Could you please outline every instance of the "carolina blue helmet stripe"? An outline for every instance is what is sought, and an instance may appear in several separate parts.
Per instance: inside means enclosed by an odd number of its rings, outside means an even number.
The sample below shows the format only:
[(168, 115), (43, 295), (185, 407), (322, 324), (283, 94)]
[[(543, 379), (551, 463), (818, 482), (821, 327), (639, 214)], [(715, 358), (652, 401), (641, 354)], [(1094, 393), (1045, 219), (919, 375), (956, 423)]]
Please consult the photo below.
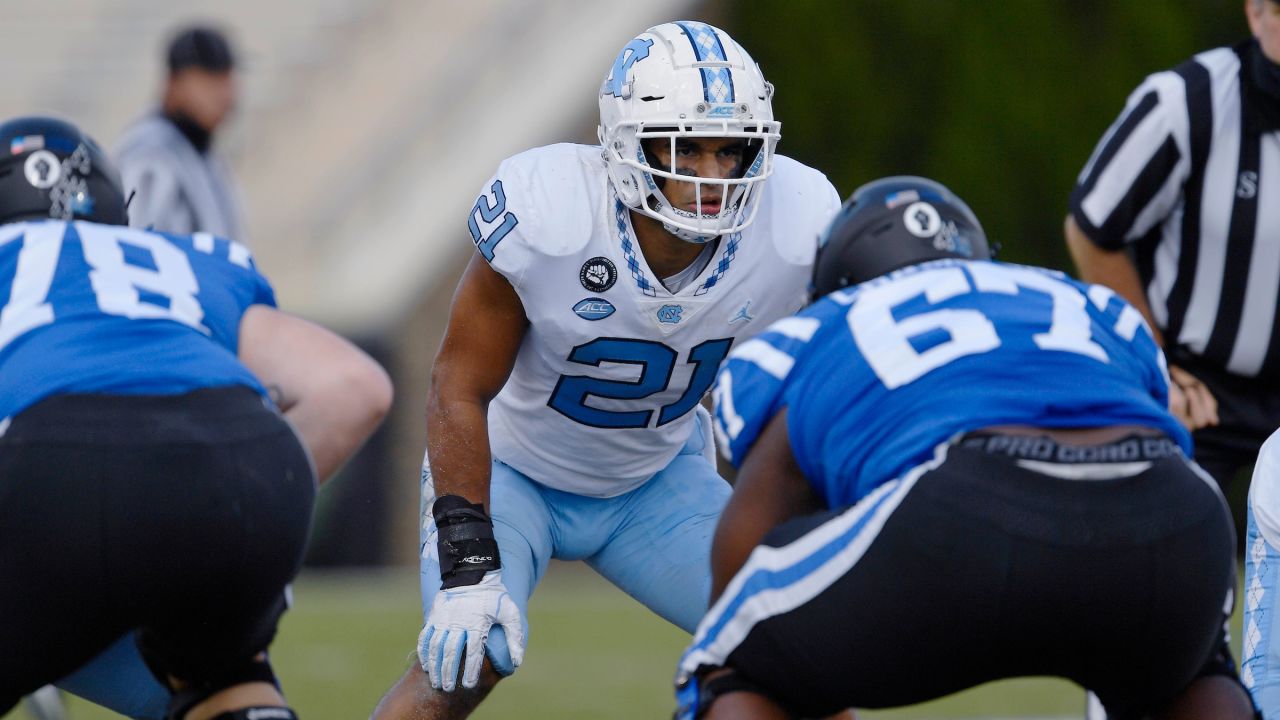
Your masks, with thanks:
[[(705, 23), (685, 21), (677, 23), (684, 31), (690, 42), (696, 58), (701, 62), (726, 62), (725, 50), (715, 29)], [(701, 72), (704, 89), (704, 99), (711, 103), (732, 103), (736, 100), (732, 75), (728, 68), (701, 68)]]

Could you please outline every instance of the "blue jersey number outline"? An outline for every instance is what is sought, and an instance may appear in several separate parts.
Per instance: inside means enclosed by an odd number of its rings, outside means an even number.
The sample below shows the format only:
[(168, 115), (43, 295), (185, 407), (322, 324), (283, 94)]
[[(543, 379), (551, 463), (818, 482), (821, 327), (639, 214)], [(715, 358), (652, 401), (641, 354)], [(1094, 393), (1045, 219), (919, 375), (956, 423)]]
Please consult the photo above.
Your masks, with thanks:
[[(548, 400), (548, 406), (577, 423), (594, 427), (615, 429), (648, 427), (653, 418), (653, 409), (625, 411), (604, 410), (587, 406), (586, 401), (589, 395), (607, 399), (638, 400), (665, 390), (670, 382), (678, 355), (676, 351), (663, 343), (646, 340), (603, 337), (573, 348), (568, 357), (570, 362), (599, 367), (602, 362), (633, 364), (641, 367), (640, 376), (634, 381), (611, 380), (583, 375), (562, 375)], [(695, 367), (688, 386), (677, 400), (659, 409), (657, 427), (673, 422), (693, 409), (709, 388), (721, 363), (727, 354), (733, 342), (732, 337), (705, 341), (690, 350), (687, 362), (694, 363)]]
[(506, 212), (501, 224), (491, 232), (487, 238), (483, 236), (476, 220), (477, 211), (484, 223), (493, 223), (505, 212), (506, 198), (501, 180), (495, 180), (489, 192), (494, 196), (491, 204), (487, 195), (479, 196), (469, 215), (467, 224), (474, 243), (487, 261), (492, 262), (494, 258), (494, 250), (497, 245), (518, 223), (517, 217), (512, 212)]

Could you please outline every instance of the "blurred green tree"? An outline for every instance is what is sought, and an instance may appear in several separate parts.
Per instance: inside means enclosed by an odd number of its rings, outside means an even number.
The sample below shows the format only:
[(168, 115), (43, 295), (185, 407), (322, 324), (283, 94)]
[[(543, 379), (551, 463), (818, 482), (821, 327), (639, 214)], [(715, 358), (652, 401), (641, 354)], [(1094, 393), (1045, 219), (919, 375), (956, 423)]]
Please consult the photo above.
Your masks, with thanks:
[(1202, 50), (1248, 37), (1242, 1), (1176, 0), (849, 0), (723, 1), (708, 8), (711, 15), (751, 52), (777, 90), (773, 110), (784, 126), (780, 152), (823, 169), (844, 196), (863, 182), (888, 174), (920, 174), (942, 180), (968, 201), (985, 224), (990, 237), (1003, 245), (1001, 258), (1072, 270), (1060, 230), (1072, 184), (1100, 137), (1122, 109), (1127, 96), (1146, 75), (1175, 65)]

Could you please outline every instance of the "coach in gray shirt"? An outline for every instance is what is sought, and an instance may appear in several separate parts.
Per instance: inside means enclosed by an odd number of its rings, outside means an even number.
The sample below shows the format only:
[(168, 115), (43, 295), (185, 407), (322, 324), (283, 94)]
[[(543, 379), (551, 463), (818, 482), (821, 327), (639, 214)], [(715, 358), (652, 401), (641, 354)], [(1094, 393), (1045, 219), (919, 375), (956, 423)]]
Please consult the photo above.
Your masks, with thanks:
[(201, 231), (247, 243), (238, 191), (223, 159), (212, 150), (214, 135), (235, 106), (234, 55), (225, 37), (216, 30), (196, 26), (179, 32), (169, 46), (167, 56), (168, 73), (160, 108), (135, 122), (126, 131), (114, 154), (127, 193), (134, 193), (129, 209), (130, 226), (181, 234)]

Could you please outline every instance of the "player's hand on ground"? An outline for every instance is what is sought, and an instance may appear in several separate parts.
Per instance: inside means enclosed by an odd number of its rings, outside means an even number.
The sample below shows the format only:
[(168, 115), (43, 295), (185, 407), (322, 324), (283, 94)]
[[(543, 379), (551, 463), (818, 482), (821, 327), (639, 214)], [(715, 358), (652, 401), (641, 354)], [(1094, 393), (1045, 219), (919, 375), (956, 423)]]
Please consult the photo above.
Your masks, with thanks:
[(1169, 370), (1171, 381), (1169, 398), (1171, 412), (1190, 430), (1194, 431), (1204, 427), (1219, 424), (1217, 401), (1207, 387), (1196, 377), (1178, 366), (1170, 365)]
[(426, 623), (418, 642), (419, 659), (429, 676), (432, 687), (451, 693), (456, 687), (460, 663), (462, 667), (462, 685), (466, 688), (475, 688), (485, 656), (485, 644), (491, 628), (496, 624), (504, 628), (513, 665), (517, 667), (522, 663), (525, 643), (524, 631), (518, 607), (501, 580), (501, 571), (491, 571), (477, 584), (440, 590), (435, 597)]

